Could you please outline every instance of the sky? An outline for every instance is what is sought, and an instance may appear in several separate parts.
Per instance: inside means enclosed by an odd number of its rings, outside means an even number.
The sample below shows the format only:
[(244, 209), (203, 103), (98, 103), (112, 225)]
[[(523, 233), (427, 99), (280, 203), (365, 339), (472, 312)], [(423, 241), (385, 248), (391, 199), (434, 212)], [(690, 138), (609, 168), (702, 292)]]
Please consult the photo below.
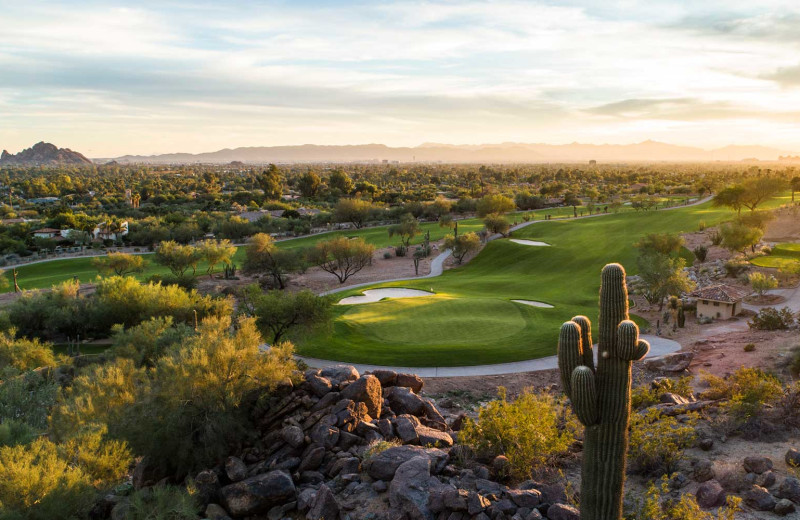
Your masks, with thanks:
[(760, 144), (797, 152), (800, 147), (800, 2), (767, 0), (533, 1), (307, 1), (265, 2), (246, 0), (219, 2), (168, 0), (152, 2), (0, 0), (0, 148), (14, 153), (42, 140), (98, 158), (132, 154), (211, 151), (242, 146), (382, 143), (394, 146), (414, 146), (427, 142), (463, 144), (514, 142), (625, 144), (650, 139), (711, 149), (730, 144)]

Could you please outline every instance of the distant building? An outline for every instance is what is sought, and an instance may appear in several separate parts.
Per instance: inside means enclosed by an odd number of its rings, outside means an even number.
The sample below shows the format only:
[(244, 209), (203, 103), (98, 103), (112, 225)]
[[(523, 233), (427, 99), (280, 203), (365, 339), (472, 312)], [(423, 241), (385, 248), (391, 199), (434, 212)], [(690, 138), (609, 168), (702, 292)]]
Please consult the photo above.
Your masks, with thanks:
[(127, 221), (119, 222), (119, 229), (115, 229), (106, 222), (102, 222), (95, 227), (92, 233), (95, 240), (110, 240), (115, 241), (128, 234), (128, 230), (129, 226)]
[(27, 202), (31, 204), (36, 204), (40, 205), (53, 204), (58, 203), (60, 199), (57, 197), (41, 197), (39, 198), (27, 199), (26, 203)]
[(729, 319), (741, 313), (742, 309), (742, 301), (745, 295), (741, 293), (738, 289), (723, 284), (707, 287), (696, 291), (692, 294), (697, 300), (697, 317), (709, 317), (717, 319)]
[(595, 166), (597, 165), (597, 161), (595, 160), (590, 160), (589, 163), (590, 166)]
[(53, 228), (41, 228), (31, 232), (35, 238), (52, 239), (61, 238), (61, 230)]

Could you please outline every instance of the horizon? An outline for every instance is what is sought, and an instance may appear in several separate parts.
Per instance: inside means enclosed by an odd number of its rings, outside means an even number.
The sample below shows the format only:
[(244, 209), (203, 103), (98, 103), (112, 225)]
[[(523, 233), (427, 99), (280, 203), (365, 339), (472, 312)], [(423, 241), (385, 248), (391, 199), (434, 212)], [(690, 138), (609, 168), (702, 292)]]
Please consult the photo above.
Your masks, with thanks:
[(383, 144), (392, 147), (415, 147), (430, 142), (467, 145), (514, 143), (623, 145), (652, 141), (711, 150), (727, 146), (765, 146), (788, 152), (800, 151), (800, 128), (796, 124), (800, 102), (800, 39), (792, 29), (800, 18), (800, 6), (789, 2), (707, 2), (700, 6), (673, 2), (622, 2), (598, 7), (587, 1), (525, 3), (515, 1), (339, 3), (308, 2), (213, 5), (176, 2), (165, 7), (154, 2), (101, 4), (81, 0), (67, 4), (47, 2), (25, 7), (2, 1), (6, 29), (0, 36), (0, 115), (0, 147), (15, 153), (43, 140), (96, 158), (177, 153), (201, 153), (244, 147), (277, 146)]

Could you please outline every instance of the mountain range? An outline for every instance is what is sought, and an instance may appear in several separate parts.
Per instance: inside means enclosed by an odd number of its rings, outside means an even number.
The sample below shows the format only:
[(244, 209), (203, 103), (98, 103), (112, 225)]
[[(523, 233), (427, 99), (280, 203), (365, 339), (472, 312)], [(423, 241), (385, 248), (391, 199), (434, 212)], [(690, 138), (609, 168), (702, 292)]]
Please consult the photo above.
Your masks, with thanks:
[(319, 145), (244, 147), (197, 154), (179, 153), (147, 156), (129, 155), (113, 159), (119, 163), (172, 164), (209, 163), (222, 164), (237, 161), (253, 164), (278, 163), (349, 162), (435, 162), (458, 163), (505, 163), (582, 162), (592, 160), (607, 162), (636, 161), (740, 161), (750, 159), (773, 161), (791, 152), (762, 146), (744, 146), (734, 145), (712, 150), (670, 144), (648, 140), (640, 143), (623, 145), (604, 144), (600, 145), (575, 143), (559, 145), (545, 144), (511, 143), (471, 145), (457, 145), (437, 143), (427, 143), (414, 147), (391, 147), (381, 144), (347, 145), (343, 146)]
[(31, 147), (16, 154), (11, 154), (4, 149), (0, 155), (0, 166), (45, 166), (68, 165), (91, 165), (92, 161), (80, 153), (64, 148), (59, 148), (52, 144), (43, 142), (39, 142)]

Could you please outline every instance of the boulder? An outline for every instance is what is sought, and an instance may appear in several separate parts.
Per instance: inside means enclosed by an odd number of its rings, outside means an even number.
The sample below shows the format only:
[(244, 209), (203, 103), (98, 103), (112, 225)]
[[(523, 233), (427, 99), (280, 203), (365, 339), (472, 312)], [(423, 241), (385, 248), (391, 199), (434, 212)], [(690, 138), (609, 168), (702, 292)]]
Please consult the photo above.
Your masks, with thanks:
[(283, 428), (280, 433), (281, 438), (288, 444), (294, 448), (297, 448), (303, 445), (305, 437), (303, 431), (300, 427), (291, 425)]
[(792, 448), (787, 451), (785, 457), (785, 461), (788, 466), (796, 468), (800, 466), (800, 451)]
[(578, 510), (571, 506), (563, 504), (552, 504), (547, 510), (547, 518), (550, 520), (580, 520), (580, 514)]
[(336, 520), (339, 518), (340, 508), (336, 498), (327, 485), (322, 484), (317, 493), (312, 506), (306, 515), (307, 520)]
[(398, 373), (396, 379), (395, 386), (400, 387), (405, 387), (411, 389), (415, 394), (420, 392), (424, 385), (424, 380), (415, 374), (402, 373)]
[(393, 411), (398, 414), (408, 414), (418, 416), (424, 411), (424, 401), (409, 389), (404, 387), (395, 386), (387, 389), (384, 395), (388, 400), (390, 406)]
[(681, 405), (685, 405), (690, 403), (691, 401), (680, 395), (672, 393), (665, 393), (660, 396), (660, 402), (664, 404)]
[(397, 381), (397, 372), (390, 370), (374, 370), (371, 375), (375, 376), (383, 387), (387, 387), (394, 386)]
[(473, 516), (480, 514), (487, 508), (491, 505), (491, 502), (486, 498), (476, 492), (469, 492), (467, 499), (467, 510), (469, 515)]
[(333, 386), (330, 380), (324, 377), (319, 376), (317, 375), (311, 374), (306, 376), (306, 380), (310, 387), (313, 393), (318, 397), (322, 397), (331, 392)]
[(794, 512), (796, 508), (793, 502), (787, 499), (780, 499), (776, 504), (773, 510), (775, 513), (781, 516), (785, 516)]
[(296, 496), (296, 490), (291, 478), (288, 474), (282, 471), (273, 471), (268, 473), (255, 476), (221, 488), (220, 493), (224, 507), (233, 516), (243, 516), (264, 513), (274, 506), (295, 500)]
[(209, 520), (230, 520), (227, 511), (219, 505), (214, 503), (209, 503), (205, 510), (205, 518)]
[(381, 384), (377, 377), (373, 375), (364, 375), (351, 383), (341, 391), (341, 397), (366, 404), (368, 414), (372, 417), (380, 417), (382, 404), (383, 400)]
[(723, 488), (719, 482), (715, 480), (710, 480), (701, 484), (696, 491), (697, 504), (704, 509), (718, 507), (724, 503), (726, 494)]
[(216, 472), (209, 470), (205, 470), (200, 472), (195, 476), (194, 483), (196, 490), (196, 495), (197, 501), (201, 504), (207, 504), (216, 500), (217, 499), (220, 486), (219, 478)]
[(320, 375), (330, 380), (333, 384), (338, 386), (344, 383), (354, 381), (359, 378), (359, 374), (355, 367), (348, 365), (333, 365), (321, 369)]
[(534, 508), (538, 506), (542, 503), (542, 494), (537, 490), (508, 490), (507, 494), (512, 501), (520, 508)]
[(225, 460), (225, 472), (231, 482), (237, 482), (246, 478), (248, 469), (245, 463), (237, 457), (231, 456)]
[(744, 493), (743, 497), (745, 504), (754, 509), (760, 511), (772, 511), (776, 505), (776, 499), (771, 495), (767, 489), (759, 486), (754, 486)]
[(758, 456), (749, 456), (744, 459), (743, 464), (745, 471), (754, 473), (759, 475), (773, 469), (773, 463), (768, 457)]
[(682, 372), (688, 368), (692, 361), (694, 354), (691, 352), (681, 352), (663, 356), (645, 361), (645, 368), (652, 371), (659, 371), (671, 373), (675, 373)]
[(713, 464), (711, 460), (705, 459), (700, 459), (695, 462), (692, 475), (694, 480), (701, 483), (712, 479), (715, 477), (715, 473), (713, 469)]
[(794, 477), (788, 476), (780, 483), (777, 493), (777, 497), (788, 499), (800, 505), (800, 480)]
[(404, 463), (418, 456), (427, 456), (431, 461), (431, 471), (434, 475), (440, 473), (447, 463), (448, 458), (448, 454), (438, 449), (428, 449), (417, 446), (406, 445), (392, 447), (374, 456), (369, 460), (367, 472), (370, 477), (376, 480), (390, 481), (394, 476), (398, 468)]
[(416, 429), (420, 427), (420, 422), (415, 416), (404, 414), (397, 417), (394, 422), (397, 435), (404, 444), (419, 444), (419, 437)]
[(297, 470), (300, 473), (311, 470), (316, 470), (321, 465), (326, 453), (325, 447), (317, 445), (311, 445), (303, 457)]
[(453, 444), (453, 439), (451, 435), (436, 429), (424, 426), (417, 426), (416, 431), (419, 444), (425, 446), (431, 446), (440, 448), (443, 447), (451, 447)]
[(390, 505), (400, 517), (410, 520), (434, 520), (433, 512), (428, 508), (429, 496), (429, 489), (431, 460), (424, 456), (417, 456), (405, 462), (399, 466), (389, 486), (389, 495)]

